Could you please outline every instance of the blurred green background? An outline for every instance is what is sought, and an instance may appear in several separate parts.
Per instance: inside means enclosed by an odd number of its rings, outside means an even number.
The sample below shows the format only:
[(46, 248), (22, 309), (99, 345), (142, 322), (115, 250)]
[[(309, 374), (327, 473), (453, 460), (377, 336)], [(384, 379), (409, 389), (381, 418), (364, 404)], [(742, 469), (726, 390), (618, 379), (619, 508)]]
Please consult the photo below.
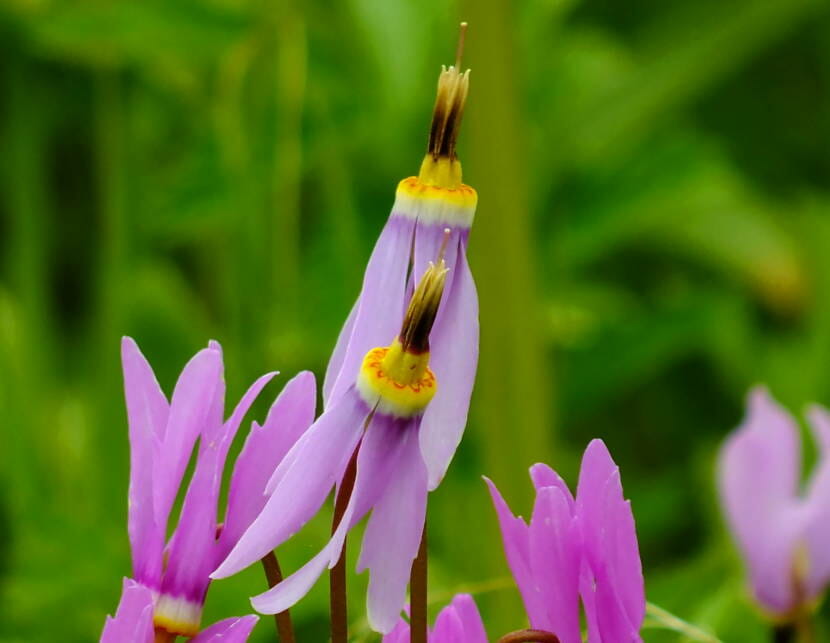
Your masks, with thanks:
[[(400, 179), (416, 172), (422, 159), (439, 65), (453, 60), (458, 19), (470, 21), (466, 62), (474, 71), (460, 147), (467, 182), (479, 190), (480, 204), (469, 251), (481, 298), (482, 355), (466, 440), (430, 506), (431, 594), (438, 607), (457, 589), (474, 590), (492, 637), (523, 625), (523, 612), (508, 579), (496, 522), (479, 474), (490, 474), (518, 512), (530, 512), (529, 464), (544, 459), (575, 483), (580, 453), (591, 437), (604, 438), (619, 464), (636, 516), (650, 600), (730, 641), (766, 642), (769, 636), (745, 594), (741, 566), (722, 524), (713, 487), (713, 459), (718, 443), (739, 420), (746, 388), (760, 381), (797, 413), (807, 401), (830, 401), (830, 6), (821, 0), (572, 0), (424, 2), (245, 2), (241, 0), (167, 0), (75, 2), (4, 0), (0, 13), (0, 641), (92, 641), (117, 602), (121, 576), (129, 573), (126, 513), (128, 446), (118, 352), (120, 335), (135, 336), (168, 392), (187, 358), (213, 337), (225, 346), (230, 405), (260, 373), (277, 367), (283, 374), (255, 409), (259, 418), (290, 374), (310, 367), (320, 378)], [(211, 587), (205, 621), (248, 612), (247, 596), (265, 588), (261, 571), (255, 569)], [(327, 639), (326, 582), (294, 611), (302, 642)], [(326, 515), (280, 552), (284, 568), (294, 569), (325, 541)], [(351, 597), (355, 636), (366, 641), (362, 590), (361, 576)], [(252, 640), (274, 640), (271, 619), (263, 619)], [(650, 628), (646, 641), (686, 640)]]

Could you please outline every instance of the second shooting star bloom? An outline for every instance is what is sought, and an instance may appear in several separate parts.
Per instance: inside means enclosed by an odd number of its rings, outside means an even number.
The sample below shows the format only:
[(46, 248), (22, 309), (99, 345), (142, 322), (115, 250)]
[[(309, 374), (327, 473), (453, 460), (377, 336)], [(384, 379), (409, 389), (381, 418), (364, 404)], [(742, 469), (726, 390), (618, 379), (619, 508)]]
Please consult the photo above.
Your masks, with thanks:
[(532, 628), (557, 635), (561, 643), (582, 643), (579, 600), (581, 596), (588, 628), (588, 641), (629, 643), (642, 641), (639, 633), (645, 614), (644, 584), (634, 521), (630, 503), (624, 499), (619, 470), (602, 440), (593, 440), (584, 452), (575, 499), (559, 475), (545, 464), (536, 464), (529, 470), (536, 490), (536, 499), (529, 525), (520, 516), (515, 518), (493, 482), (487, 480), (501, 527), (506, 557), (523, 600)]
[(802, 494), (801, 487), (802, 459), (798, 427), (789, 413), (776, 403), (764, 388), (755, 388), (748, 396), (747, 413), (740, 427), (728, 437), (721, 451), (718, 466), (719, 491), (728, 523), (745, 558), (755, 598), (766, 611), (784, 622), (798, 618), (800, 613), (809, 611), (830, 582), (830, 435), (830, 415), (825, 408), (812, 406), (807, 415), (819, 452), (818, 463)]
[[(263, 426), (254, 425), (235, 464), (231, 480), (224, 526), (218, 525), (217, 506), (226, 457), (232, 441), (248, 409), (274, 373), (263, 376), (250, 387), (227, 420), (223, 420), (225, 393), (221, 347), (215, 341), (198, 353), (184, 367), (169, 403), (156, 379), (152, 369), (132, 338), (122, 339), (122, 356), (130, 438), (130, 473), (128, 526), (135, 584), (145, 589), (153, 599), (152, 620), (156, 632), (169, 637), (195, 635), (199, 632), (202, 610), (210, 581), (209, 572), (222, 560), (265, 503), (263, 487), (281, 459), (313, 420), (316, 400), (314, 376), (304, 372), (289, 382), (271, 408)], [(169, 541), (166, 537), (169, 517), (197, 439), (199, 443), (194, 471), (188, 486), (177, 525)], [(134, 605), (136, 592), (125, 586), (123, 599)]]
[[(486, 632), (480, 614), (473, 598), (468, 594), (458, 594), (453, 598), (452, 602), (441, 610), (436, 619), (434, 627), (429, 631), (427, 639), (429, 643), (488, 643)], [(382, 643), (410, 643), (410, 626), (408, 622), (401, 618), (393, 630), (383, 637)]]
[(367, 605), (370, 625), (377, 631), (387, 633), (394, 628), (405, 602), (410, 569), (419, 547), (424, 526), (428, 491), (427, 469), (418, 443), (426, 412), (443, 384), (430, 369), (430, 335), (444, 290), (448, 270), (442, 259), (428, 267), (413, 294), (400, 331), (390, 346), (372, 348), (365, 354), (359, 372), (345, 392), (327, 408), (281, 463), (267, 486), (270, 497), (264, 509), (212, 577), (227, 577), (256, 561), (292, 536), (319, 510), (335, 484), (339, 484), (356, 449), (356, 482), (343, 516), (329, 543), (306, 565), (267, 592), (251, 599), (257, 611), (276, 614), (291, 607), (307, 593), (325, 569), (338, 563), (348, 530), (371, 510), (358, 565), (359, 571), (370, 569)]
[(477, 365), (479, 332), (477, 293), (466, 255), (467, 244), (477, 202), (476, 191), (462, 182), (462, 168), (455, 149), (469, 86), (469, 72), (460, 72), (461, 42), (458, 61), (440, 74), (427, 151), (418, 175), (404, 179), (399, 184), (390, 216), (376, 244), (366, 269), (360, 294), (340, 334), (326, 373), (323, 390), (326, 410), (353, 385), (367, 351), (387, 341), (397, 330), (414, 285), (413, 280), (422, 275), (444, 241), (444, 230), (450, 230), (445, 259), (450, 275), (431, 337), (432, 353), (431, 366), (442, 385), (423, 417), (419, 438), (426, 465), (430, 491), (439, 485), (460, 442), (466, 422)]

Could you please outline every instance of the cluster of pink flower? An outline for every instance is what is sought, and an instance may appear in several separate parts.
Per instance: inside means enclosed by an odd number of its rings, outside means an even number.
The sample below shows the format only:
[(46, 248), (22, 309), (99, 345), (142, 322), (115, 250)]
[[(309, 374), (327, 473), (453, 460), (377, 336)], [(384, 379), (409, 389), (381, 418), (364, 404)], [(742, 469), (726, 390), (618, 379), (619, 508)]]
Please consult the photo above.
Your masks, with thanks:
[[(411, 575), (422, 544), (428, 496), (442, 481), (463, 434), (477, 365), (478, 337), (477, 295), (465, 253), (477, 199), (475, 191), (462, 183), (455, 145), (469, 82), (457, 64), (441, 72), (428, 150), (418, 176), (400, 182), (390, 217), (369, 260), (360, 294), (334, 349), (323, 386), (324, 410), (316, 419), (316, 384), (312, 373), (300, 373), (285, 386), (260, 427), (255, 421), (233, 468), (224, 520), (219, 521), (217, 508), (228, 449), (249, 407), (274, 374), (257, 379), (225, 420), (222, 352), (213, 341), (184, 367), (169, 402), (134, 340), (123, 339), (122, 355), (130, 438), (129, 533), (134, 568), (114, 617), (107, 619), (101, 641), (153, 643), (185, 636), (197, 641), (246, 641), (258, 618), (254, 615), (232, 618), (201, 629), (201, 615), (210, 580), (224, 578), (270, 556), (313, 517), (337, 488), (336, 521), (330, 541), (304, 566), (251, 600), (257, 612), (281, 615), (303, 598), (326, 569), (339, 565), (348, 531), (369, 514), (357, 568), (370, 570), (367, 604), (368, 623), (390, 643), (412, 640), (487, 642), (485, 630), (472, 597), (460, 594), (440, 614), (432, 630), (415, 636), (415, 621), (402, 620)], [(507, 560), (525, 605), (530, 627), (504, 636), (502, 640), (582, 643), (581, 613), (591, 642), (638, 642), (646, 610), (644, 583), (632, 510), (623, 495), (620, 473), (602, 441), (594, 440), (585, 451), (575, 496), (554, 470), (540, 463), (529, 469), (537, 496), (529, 523), (513, 515), (494, 484), (487, 480), (501, 527)], [(724, 448), (721, 480), (728, 516), (746, 554), (758, 599), (778, 614), (790, 613), (811, 601), (828, 582), (830, 551), (821, 541), (830, 522), (830, 458), (824, 457), (807, 500), (797, 499), (798, 453), (793, 423), (761, 392), (753, 394), (749, 419)], [(196, 461), (176, 527), (168, 540), (168, 518), (198, 440)], [(830, 452), (830, 419), (819, 409), (811, 416), (825, 456)]]

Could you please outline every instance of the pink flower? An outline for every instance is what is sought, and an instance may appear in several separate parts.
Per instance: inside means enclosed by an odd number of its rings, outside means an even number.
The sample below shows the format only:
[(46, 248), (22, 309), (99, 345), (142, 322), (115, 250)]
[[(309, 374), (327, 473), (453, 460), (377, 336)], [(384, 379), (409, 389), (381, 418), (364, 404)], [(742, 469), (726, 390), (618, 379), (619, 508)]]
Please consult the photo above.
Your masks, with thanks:
[[(471, 595), (465, 594), (457, 594), (450, 604), (441, 610), (436, 619), (434, 627), (428, 633), (428, 643), (487, 643), (488, 639), (478, 609)], [(401, 618), (393, 630), (383, 637), (382, 643), (410, 643), (410, 627), (408, 622)]]
[(830, 581), (830, 427), (830, 416), (824, 408), (813, 405), (807, 415), (820, 452), (818, 462), (803, 493), (801, 489), (802, 462), (798, 428), (790, 415), (772, 399), (766, 389), (758, 387), (749, 392), (746, 415), (742, 423), (726, 440), (721, 450), (718, 466), (718, 484), (727, 522), (744, 556), (755, 597), (764, 608), (781, 617), (806, 606), (822, 593)]
[(581, 598), (587, 620), (589, 640), (595, 643), (615, 643), (641, 641), (639, 633), (645, 613), (644, 584), (633, 516), (629, 501), (624, 500), (619, 471), (602, 440), (594, 440), (588, 446), (583, 457), (575, 500), (559, 475), (543, 463), (534, 465), (529, 471), (536, 490), (536, 499), (530, 523), (514, 516), (493, 483), (487, 480), (500, 523), (507, 560), (521, 594), (532, 628), (556, 634), (562, 643), (581, 643), (579, 602)]

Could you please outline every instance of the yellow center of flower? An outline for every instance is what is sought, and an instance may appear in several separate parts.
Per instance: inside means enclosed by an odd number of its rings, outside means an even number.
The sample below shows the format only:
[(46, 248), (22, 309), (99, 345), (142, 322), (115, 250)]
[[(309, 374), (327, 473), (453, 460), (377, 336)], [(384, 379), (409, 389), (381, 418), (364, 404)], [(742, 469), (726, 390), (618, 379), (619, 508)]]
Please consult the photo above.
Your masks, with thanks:
[(429, 352), (415, 353), (404, 349), (400, 341), (396, 339), (391, 346), (374, 348), (366, 354), (357, 379), (357, 387), (364, 400), (371, 406), (385, 414), (403, 418), (412, 417), (421, 414), (437, 392), (437, 381), (434, 374), (429, 367)]

